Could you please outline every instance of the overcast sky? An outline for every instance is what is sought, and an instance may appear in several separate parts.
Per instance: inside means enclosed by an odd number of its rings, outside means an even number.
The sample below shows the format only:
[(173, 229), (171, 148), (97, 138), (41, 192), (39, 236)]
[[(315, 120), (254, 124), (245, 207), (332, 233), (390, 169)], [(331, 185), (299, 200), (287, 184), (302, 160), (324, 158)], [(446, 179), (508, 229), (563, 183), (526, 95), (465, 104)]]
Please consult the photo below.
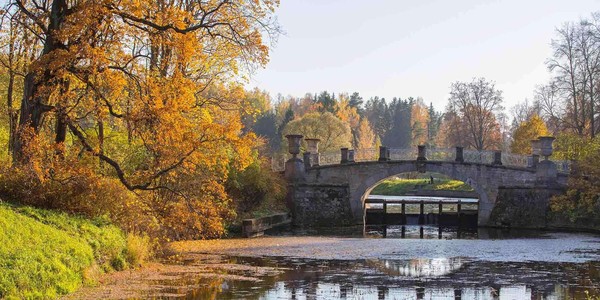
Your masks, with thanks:
[(270, 92), (274, 98), (277, 94), (300, 96), (325, 90), (336, 93), (357, 91), (366, 99), (375, 96), (384, 97), (389, 100), (393, 97), (422, 97), (426, 103), (432, 102), (439, 109), (443, 109), (447, 101), (451, 81), (469, 81), (476, 76), (495, 81), (498, 89), (502, 90), (507, 108), (526, 98), (532, 99), (535, 85), (547, 82), (549, 77), (545, 62), (551, 55), (550, 43), (556, 27), (564, 23), (588, 17), (593, 11), (600, 11), (600, 0), (543, 0), (472, 1), (336, 0), (281, 0), (281, 4), (276, 14), (285, 33), (271, 51), (269, 64), (252, 77), (249, 87), (257, 86)]

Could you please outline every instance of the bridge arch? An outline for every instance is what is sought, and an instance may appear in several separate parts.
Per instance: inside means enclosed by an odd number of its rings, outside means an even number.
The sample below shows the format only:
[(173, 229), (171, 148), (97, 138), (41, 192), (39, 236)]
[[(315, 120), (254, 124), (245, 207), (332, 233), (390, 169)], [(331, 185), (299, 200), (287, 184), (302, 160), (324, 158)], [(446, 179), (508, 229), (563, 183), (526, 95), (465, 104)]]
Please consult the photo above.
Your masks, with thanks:
[[(387, 162), (387, 172), (371, 172), (368, 177), (355, 180), (360, 177), (350, 176), (349, 185), (357, 187), (350, 193), (351, 206), (356, 213), (359, 207), (363, 225), (364, 224), (365, 208), (365, 200), (373, 189), (379, 184), (386, 179), (399, 174), (419, 171), (443, 174), (451, 178), (465, 182), (472, 187), (479, 196), (479, 210), (485, 210), (478, 213), (486, 215), (487, 210), (491, 211), (495, 201), (495, 197), (497, 193), (497, 189), (492, 190), (490, 196), (488, 191), (479, 182), (482, 178), (476, 175), (481, 172), (481, 168), (467, 168), (459, 167), (463, 164), (452, 164), (452, 167), (448, 167), (447, 163), (427, 163), (411, 161), (412, 162)], [(494, 201), (489, 201), (492, 196)]]
[[(414, 169), (410, 171), (399, 173), (389, 176), (384, 176), (379, 174), (375, 174), (368, 179), (363, 182), (357, 189), (360, 194), (360, 190), (364, 190), (364, 191), (360, 198), (360, 202), (362, 206), (363, 212), (363, 224), (366, 224), (366, 201), (373, 189), (374, 189), (386, 180), (402, 174), (405, 174), (418, 171)], [(427, 172), (436, 174), (440, 174), (452, 179), (461, 181), (465, 183), (471, 187), (478, 196), (477, 197), (480, 202), (489, 202), (487, 194), (480, 184), (478, 184), (477, 181), (470, 177), (466, 176), (457, 176), (457, 174), (445, 174), (440, 172), (432, 171), (427, 171)]]

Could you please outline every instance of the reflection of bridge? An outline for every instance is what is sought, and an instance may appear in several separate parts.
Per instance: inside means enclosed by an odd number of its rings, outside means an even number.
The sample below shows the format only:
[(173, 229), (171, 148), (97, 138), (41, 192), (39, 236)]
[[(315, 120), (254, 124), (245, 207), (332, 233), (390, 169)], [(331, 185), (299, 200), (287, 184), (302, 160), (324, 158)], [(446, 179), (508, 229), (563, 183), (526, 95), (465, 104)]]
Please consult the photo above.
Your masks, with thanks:
[[(363, 153), (344, 148), (340, 151), (338, 164), (328, 164), (327, 155), (322, 158), (315, 143), (309, 143), (308, 152), (304, 153), (303, 160), (298, 158), (302, 136), (288, 135), (291, 158), (285, 162), (285, 176), (289, 183), (288, 200), (296, 225), (315, 225), (320, 226), (364, 224), (365, 199), (376, 185), (388, 177), (407, 172), (429, 172), (440, 173), (462, 181), (472, 186), (479, 196), (478, 225), (492, 225), (505, 219), (511, 219), (517, 213), (531, 212), (544, 219), (551, 190), (566, 184), (568, 164), (552, 162), (548, 157), (552, 154), (552, 137), (543, 137), (533, 146), (534, 154), (530, 157), (507, 154), (500, 152), (477, 152), (467, 151), (460, 147), (453, 150), (429, 150), (424, 146), (419, 146), (418, 151), (408, 150), (395, 150), (380, 147), (378, 156), (375, 161), (372, 151)], [(527, 206), (519, 208), (502, 206), (503, 210), (500, 215), (490, 219), (496, 206), (499, 193), (508, 188), (513, 189), (527, 190), (523, 204)], [(540, 155), (544, 157), (540, 162)]]

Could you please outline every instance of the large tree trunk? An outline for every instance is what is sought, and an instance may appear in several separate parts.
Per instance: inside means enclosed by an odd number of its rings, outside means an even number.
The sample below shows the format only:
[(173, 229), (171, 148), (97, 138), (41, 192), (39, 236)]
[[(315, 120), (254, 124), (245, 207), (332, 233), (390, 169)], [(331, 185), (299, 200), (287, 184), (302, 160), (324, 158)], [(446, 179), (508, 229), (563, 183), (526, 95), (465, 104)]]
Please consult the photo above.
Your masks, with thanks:
[(51, 107), (43, 103), (41, 97), (38, 96), (39, 92), (40, 83), (34, 81), (35, 74), (30, 73), (26, 75), (24, 82), (24, 91), (21, 106), (18, 129), (14, 138), (13, 153), (13, 161), (16, 163), (22, 163), (27, 162), (28, 158), (25, 155), (25, 150), (28, 146), (27, 144), (32, 134), (37, 134), (42, 124), (44, 114), (49, 111)]
[[(18, 164), (25, 163), (30, 159), (25, 154), (31, 135), (38, 133), (43, 121), (44, 114), (53, 108), (46, 104), (47, 92), (41, 93), (42, 87), (48, 88), (55, 84), (53, 76), (47, 66), (42, 66), (43, 70), (32, 70), (25, 76), (23, 97), (21, 103), (21, 109), (18, 129), (15, 136), (13, 146), (13, 162)], [(57, 33), (64, 22), (68, 7), (66, 0), (56, 0), (52, 2), (50, 17), (50, 21), (48, 25), (48, 32), (45, 32), (45, 41), (42, 56), (46, 55), (57, 49), (64, 49), (65, 47), (57, 37)], [(61, 138), (57, 136), (57, 140)]]

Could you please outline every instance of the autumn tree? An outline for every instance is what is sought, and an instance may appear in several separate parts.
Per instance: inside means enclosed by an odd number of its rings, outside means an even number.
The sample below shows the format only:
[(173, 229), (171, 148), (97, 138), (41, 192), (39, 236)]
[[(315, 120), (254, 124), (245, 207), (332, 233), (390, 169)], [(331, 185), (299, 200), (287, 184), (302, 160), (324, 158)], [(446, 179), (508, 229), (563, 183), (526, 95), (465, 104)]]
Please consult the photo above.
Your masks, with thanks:
[(547, 136), (548, 132), (547, 128), (543, 120), (535, 113), (529, 120), (523, 121), (513, 133), (513, 140), (510, 146), (510, 149), (512, 153), (527, 155), (531, 154), (531, 141), (536, 139), (541, 136)]
[(428, 139), (429, 134), (428, 133), (429, 115), (429, 111), (427, 107), (424, 103), (422, 98), (417, 98), (413, 104), (411, 110), (411, 123), (412, 137), (412, 146), (424, 145)]
[(266, 91), (256, 88), (246, 92), (240, 106), (240, 112), (245, 131), (248, 131), (252, 129), (258, 118), (262, 116), (271, 112), (271, 101), (269, 93)]
[(283, 132), (283, 135), (294, 134), (300, 134), (307, 138), (317, 138), (321, 140), (319, 146), (320, 152), (335, 151), (339, 151), (340, 148), (346, 147), (350, 147), (352, 142), (352, 135), (348, 124), (339, 119), (331, 113), (326, 112), (324, 113), (312, 113), (305, 115), (301, 118), (292, 121), (287, 124)]
[(438, 133), (435, 140), (435, 144), (442, 147), (451, 148), (451, 147), (469, 145), (468, 138), (469, 140), (469, 136), (464, 133), (467, 132), (466, 124), (456, 113), (451, 111), (447, 111), (443, 116)]
[(600, 216), (598, 212), (600, 208), (600, 203), (598, 197), (600, 193), (600, 139), (597, 137), (593, 139), (579, 136), (573, 133), (561, 135), (557, 138), (558, 145), (557, 146), (558, 150), (555, 156), (561, 159), (570, 159), (574, 161), (574, 167), (569, 178), (566, 192), (555, 196), (551, 201), (551, 207), (555, 214), (563, 217), (570, 222), (580, 226), (591, 227), (600, 227)]
[(459, 122), (464, 125), (459, 127), (465, 130), (462, 134), (466, 136), (463, 146), (469, 146), (477, 150), (485, 150), (497, 147), (501, 139), (499, 131), (499, 124), (497, 120), (497, 114), (503, 109), (501, 92), (495, 88), (495, 83), (482, 78), (475, 78), (470, 82), (456, 82), (452, 83), (451, 88), (449, 102), (446, 110), (447, 114), (453, 116), (453, 122)]
[(369, 149), (374, 147), (375, 145), (376, 136), (373, 131), (367, 118), (362, 118), (359, 123), (359, 125), (354, 145), (356, 149)]
[[(252, 1), (175, 1), (153, 0), (131, 1), (65, 1), (33, 1), (11, 0), (4, 9), (5, 15), (24, 15), (20, 28), (34, 37), (41, 50), (26, 67), (17, 133), (13, 149), (15, 164), (30, 164), (41, 158), (40, 149), (48, 149), (52, 163), (63, 161), (65, 165), (86, 163), (89, 156), (99, 159), (107, 169), (100, 172), (115, 176), (127, 189), (135, 191), (155, 191), (152, 197), (158, 218), (171, 218), (164, 228), (179, 228), (178, 233), (192, 238), (195, 232), (221, 233), (227, 196), (222, 185), (229, 167), (243, 168), (251, 161), (250, 153), (255, 141), (253, 134), (243, 135), (239, 111), (245, 92), (239, 83), (255, 68), (266, 64), (268, 56), (268, 41), (277, 36), (278, 28), (272, 15), (278, 2), (274, 0)], [(111, 145), (104, 135), (108, 131), (127, 133), (127, 144)], [(201, 224), (198, 214), (214, 217), (215, 223)], [(59, 176), (59, 168), (48, 168), (48, 176)], [(135, 147), (136, 160), (121, 154), (130, 152)]]
[(353, 141), (356, 141), (358, 137), (359, 125), (360, 120), (361, 120), (357, 107), (351, 105), (350, 98), (346, 93), (341, 93), (338, 97), (338, 101), (336, 101), (335, 106), (335, 115), (343, 122), (347, 123), (350, 127), (353, 138)]
[(18, 119), (18, 99), (22, 97), (23, 81), (27, 68), (30, 62), (30, 57), (37, 51), (35, 42), (35, 37), (27, 30), (22, 25), (27, 22), (27, 17), (22, 13), (18, 11), (2, 14), (0, 41), (0, 63), (6, 78), (2, 78), (5, 83), (6, 109), (5, 113), (8, 119), (8, 151), (12, 152), (13, 143), (15, 143)]

